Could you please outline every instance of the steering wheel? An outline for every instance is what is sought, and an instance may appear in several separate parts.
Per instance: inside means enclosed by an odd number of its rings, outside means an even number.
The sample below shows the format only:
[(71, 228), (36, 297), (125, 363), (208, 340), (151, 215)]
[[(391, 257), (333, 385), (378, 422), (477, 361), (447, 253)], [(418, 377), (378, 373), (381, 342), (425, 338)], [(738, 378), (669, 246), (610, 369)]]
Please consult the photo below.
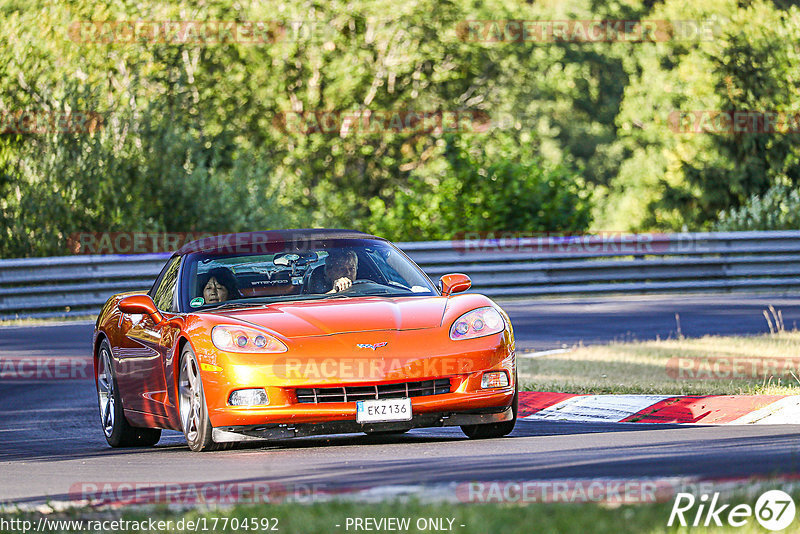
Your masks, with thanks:
[(374, 281), (366, 279), (359, 279), (352, 282), (351, 286), (343, 290), (336, 293), (337, 294), (348, 292), (354, 288), (357, 284), (371, 283), (375, 283)]

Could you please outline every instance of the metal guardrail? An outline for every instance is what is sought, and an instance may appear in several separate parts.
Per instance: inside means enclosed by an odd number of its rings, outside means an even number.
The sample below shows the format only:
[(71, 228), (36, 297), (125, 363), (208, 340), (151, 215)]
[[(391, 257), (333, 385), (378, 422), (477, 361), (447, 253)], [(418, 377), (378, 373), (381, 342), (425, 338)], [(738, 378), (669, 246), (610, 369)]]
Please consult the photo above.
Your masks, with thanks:
[[(732, 291), (746, 289), (800, 289), (800, 231), (658, 234), (611, 234), (595, 236), (478, 239), (474, 240), (398, 243), (400, 247), (435, 280), (448, 272), (462, 272), (472, 277), (474, 290), (494, 297), (690, 291)], [(96, 255), (0, 260), (0, 318), (27, 317), (53, 317), (96, 313), (109, 296), (117, 292), (148, 289), (170, 254), (146, 254), (142, 255)]]

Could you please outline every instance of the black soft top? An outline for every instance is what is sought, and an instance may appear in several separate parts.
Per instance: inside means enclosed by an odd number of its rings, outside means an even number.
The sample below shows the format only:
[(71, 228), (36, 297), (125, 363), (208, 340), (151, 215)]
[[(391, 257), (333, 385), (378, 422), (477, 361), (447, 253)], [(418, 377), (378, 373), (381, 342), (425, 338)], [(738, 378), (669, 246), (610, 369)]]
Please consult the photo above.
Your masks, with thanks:
[[(185, 244), (174, 254), (181, 255), (196, 252), (204, 252), (212, 254), (247, 250), (254, 251), (275, 248), (273, 245), (294, 243), (299, 245), (317, 241), (340, 239), (383, 239), (360, 231), (341, 229), (287, 229), (281, 230), (258, 231), (219, 235), (198, 240)], [(269, 247), (270, 243), (274, 247)]]

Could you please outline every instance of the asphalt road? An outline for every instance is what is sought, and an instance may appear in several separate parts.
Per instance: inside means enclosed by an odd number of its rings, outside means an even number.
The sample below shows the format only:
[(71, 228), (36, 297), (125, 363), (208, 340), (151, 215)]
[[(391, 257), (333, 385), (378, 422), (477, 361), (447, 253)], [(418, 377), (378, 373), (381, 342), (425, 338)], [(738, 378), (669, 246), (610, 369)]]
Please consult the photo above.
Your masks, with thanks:
[[(796, 296), (776, 295), (708, 295), (657, 297), (637, 296), (572, 299), (547, 299), (498, 301), (511, 318), (519, 350), (546, 350), (579, 343), (589, 344), (674, 337), (679, 333), (689, 337), (697, 337), (708, 334), (730, 335), (735, 334), (756, 334), (770, 332), (763, 313), (770, 305), (781, 311), (786, 328), (796, 328), (800, 322), (800, 294)], [(47, 326), (25, 327), (0, 327), (0, 356), (38, 355), (87, 356), (90, 349), (93, 323), (84, 321)]]
[[(404, 484), (435, 484), (501, 480), (527, 481), (568, 479), (679, 477), (721, 478), (800, 473), (800, 426), (686, 427), (663, 425), (534, 422), (521, 420), (512, 436), (499, 440), (467, 441), (458, 429), (417, 430), (400, 437), (337, 436), (258, 444), (232, 451), (196, 454), (188, 451), (180, 434), (167, 431), (155, 448), (112, 450), (106, 446), (99, 425), (93, 381), (51, 381), (37, 382), (0, 382), (0, 500), (27, 503), (73, 499), (88, 484), (123, 483), (149, 485), (204, 482), (281, 484), (286, 487), (318, 487), (324, 491)], [(683, 335), (752, 334), (768, 331), (761, 312), (769, 303), (782, 311), (787, 328), (800, 321), (800, 298), (777, 297), (707, 296), (692, 297), (517, 301), (502, 303), (514, 322), (520, 348), (527, 350), (547, 349), (578, 342), (595, 343), (618, 339), (643, 339), (676, 335), (675, 313), (679, 314)], [(0, 327), (0, 356), (86, 356), (93, 325), (81, 323), (38, 327)]]

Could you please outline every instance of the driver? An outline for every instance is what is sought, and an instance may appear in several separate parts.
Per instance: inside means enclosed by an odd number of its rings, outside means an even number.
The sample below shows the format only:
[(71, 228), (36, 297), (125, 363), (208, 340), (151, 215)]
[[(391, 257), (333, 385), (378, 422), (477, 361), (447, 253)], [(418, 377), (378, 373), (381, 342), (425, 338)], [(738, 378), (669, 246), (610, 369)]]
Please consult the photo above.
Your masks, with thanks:
[(330, 252), (326, 260), (324, 268), (324, 286), (322, 292), (329, 293), (336, 293), (348, 289), (356, 279), (357, 273), (358, 259), (356, 253), (352, 250), (343, 250), (337, 249)]

